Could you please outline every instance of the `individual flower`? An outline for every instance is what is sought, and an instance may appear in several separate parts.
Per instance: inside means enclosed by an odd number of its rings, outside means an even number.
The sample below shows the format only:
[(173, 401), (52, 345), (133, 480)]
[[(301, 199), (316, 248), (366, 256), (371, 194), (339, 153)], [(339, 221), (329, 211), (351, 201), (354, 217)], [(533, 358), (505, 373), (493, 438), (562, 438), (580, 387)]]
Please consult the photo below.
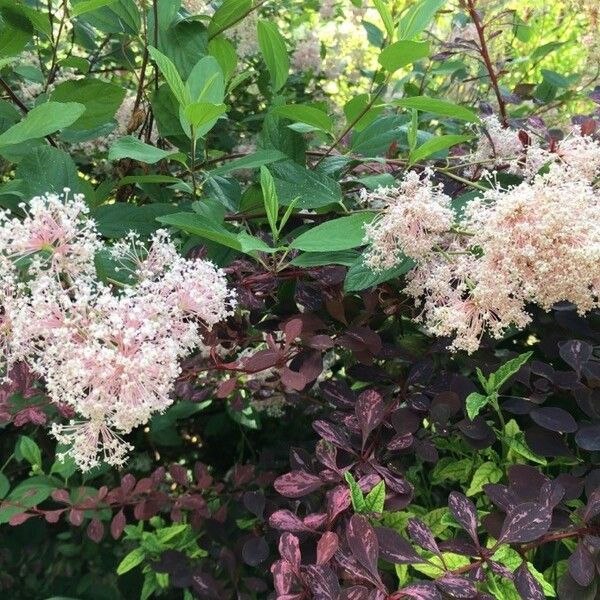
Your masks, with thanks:
[(600, 142), (589, 135), (582, 135), (579, 127), (572, 130), (566, 137), (558, 142), (556, 149), (556, 154), (560, 163), (569, 168), (571, 178), (580, 177), (590, 182), (600, 174)]
[(364, 263), (376, 271), (393, 267), (403, 255), (419, 261), (429, 255), (452, 226), (454, 218), (450, 198), (437, 186), (433, 185), (430, 176), (421, 177), (415, 172), (409, 172), (403, 180), (395, 187), (379, 188), (373, 192), (362, 192), (362, 199), (369, 206), (382, 207), (382, 213), (370, 224), (365, 227), (365, 242), (369, 244)]

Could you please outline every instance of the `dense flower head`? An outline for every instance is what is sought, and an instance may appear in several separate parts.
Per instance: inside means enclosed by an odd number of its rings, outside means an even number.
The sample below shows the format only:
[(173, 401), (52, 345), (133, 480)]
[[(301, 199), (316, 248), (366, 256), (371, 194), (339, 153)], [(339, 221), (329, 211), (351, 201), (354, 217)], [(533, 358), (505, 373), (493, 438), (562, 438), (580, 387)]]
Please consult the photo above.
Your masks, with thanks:
[(402, 255), (415, 259), (420, 259), (429, 254), (451, 227), (454, 219), (450, 197), (443, 193), (439, 186), (434, 186), (428, 173), (423, 179), (415, 172), (409, 172), (403, 180), (395, 187), (379, 188), (373, 192), (362, 192), (362, 200), (372, 207), (382, 207), (382, 213), (375, 221), (365, 227), (365, 239), (370, 245), (364, 262), (376, 271), (394, 266)]
[[(0, 341), (11, 361), (24, 360), (43, 378), (49, 398), (54, 402), (71, 407), (81, 419), (66, 426), (54, 424), (53, 431), (58, 441), (71, 444), (69, 451), (81, 468), (86, 469), (98, 464), (98, 455), (115, 466), (124, 462), (129, 447), (118, 436), (148, 421), (153, 413), (164, 411), (172, 402), (172, 388), (180, 372), (180, 360), (204, 346), (197, 322), (209, 327), (230, 315), (234, 302), (223, 273), (206, 260), (188, 260), (180, 256), (166, 231), (158, 231), (147, 246), (134, 233), (108, 251), (127, 271), (128, 279), (119, 293), (96, 277), (93, 258), (103, 245), (81, 197), (70, 198), (50, 195), (32, 200), (23, 220), (4, 215), (0, 229), (0, 262), (6, 275), (0, 294), (2, 309), (0, 324)], [(26, 276), (20, 281), (18, 266), (25, 255), (31, 262)]]
[(407, 293), (415, 298), (421, 310), (420, 318), (429, 334), (454, 338), (450, 347), (471, 352), (478, 348), (485, 333), (499, 338), (511, 327), (523, 328), (530, 320), (527, 305), (534, 304), (547, 311), (561, 301), (575, 305), (581, 314), (600, 306), (600, 199), (589, 179), (597, 170), (594, 161), (597, 145), (589, 139), (575, 136), (566, 144), (568, 149), (580, 146), (589, 159), (579, 166), (575, 150), (561, 158), (560, 145), (548, 170), (529, 181), (507, 188), (495, 186), (467, 204), (462, 221), (454, 223), (447, 200), (433, 197), (433, 188), (428, 181), (412, 174), (403, 182), (397, 205), (384, 202), (382, 216), (367, 228), (368, 249), (366, 262), (373, 270), (394, 266), (404, 254), (414, 259), (416, 264), (408, 276)]
[(304, 38), (299, 41), (292, 56), (292, 64), (294, 68), (300, 71), (312, 71), (314, 74), (320, 72), (322, 66), (321, 51), (321, 43), (318, 34), (311, 30)]

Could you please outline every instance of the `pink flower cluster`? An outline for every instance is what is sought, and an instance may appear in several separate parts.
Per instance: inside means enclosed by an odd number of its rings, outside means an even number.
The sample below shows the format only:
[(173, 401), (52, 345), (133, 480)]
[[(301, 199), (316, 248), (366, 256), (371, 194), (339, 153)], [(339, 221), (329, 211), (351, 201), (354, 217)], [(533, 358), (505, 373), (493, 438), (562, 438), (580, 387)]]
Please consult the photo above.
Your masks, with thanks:
[(561, 144), (552, 156), (548, 171), (507, 190), (496, 186), (468, 204), (461, 219), (448, 215), (449, 205), (440, 192), (434, 193), (429, 178), (419, 179), (413, 172), (396, 188), (366, 196), (376, 203), (384, 195), (397, 201), (385, 204), (383, 214), (375, 224), (367, 227), (367, 240), (371, 243), (366, 262), (375, 270), (392, 266), (406, 254), (415, 260), (416, 265), (408, 276), (407, 293), (417, 299), (421, 312), (420, 318), (430, 334), (453, 338), (452, 348), (473, 352), (479, 347), (484, 334), (500, 337), (510, 327), (523, 328), (531, 319), (526, 307), (533, 303), (548, 311), (558, 302), (572, 302), (582, 314), (600, 306), (600, 198), (592, 180), (600, 173), (600, 143), (574, 133)]
[[(197, 321), (209, 327), (229, 316), (235, 300), (227, 286), (224, 274), (208, 261), (183, 259), (165, 231), (156, 232), (148, 248), (135, 236), (110, 248), (104, 247), (82, 197), (66, 196), (49, 195), (32, 199), (24, 219), (16, 219), (5, 213), (0, 216), (0, 256), (3, 286), (0, 292), (3, 342), (8, 369), (12, 360), (25, 360), (44, 381), (51, 401), (72, 407), (79, 417), (67, 425), (53, 424), (52, 431), (57, 440), (69, 446), (67, 452), (84, 471), (98, 464), (100, 456), (113, 466), (123, 464), (130, 446), (119, 436), (148, 421), (153, 412), (163, 412), (172, 402), (172, 388), (180, 372), (180, 360), (203, 345)], [(118, 293), (96, 278), (94, 258), (99, 249), (105, 249), (123, 268), (128, 282)]]

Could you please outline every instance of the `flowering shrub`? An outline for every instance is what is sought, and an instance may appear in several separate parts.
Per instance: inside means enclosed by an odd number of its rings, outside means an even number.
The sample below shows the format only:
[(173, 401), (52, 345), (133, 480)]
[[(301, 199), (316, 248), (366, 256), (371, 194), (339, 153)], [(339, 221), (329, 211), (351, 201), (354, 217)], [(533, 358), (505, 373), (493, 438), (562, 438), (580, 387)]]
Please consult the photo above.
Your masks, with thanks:
[(0, 588), (7, 597), (44, 599), (217, 598), (301, 600), (589, 599), (600, 595), (600, 162), (597, 11), (595, 3), (419, 0), (199, 1), (161, 0), (8, 0), (0, 4), (0, 163), (0, 422), (3, 428), (0, 469)]

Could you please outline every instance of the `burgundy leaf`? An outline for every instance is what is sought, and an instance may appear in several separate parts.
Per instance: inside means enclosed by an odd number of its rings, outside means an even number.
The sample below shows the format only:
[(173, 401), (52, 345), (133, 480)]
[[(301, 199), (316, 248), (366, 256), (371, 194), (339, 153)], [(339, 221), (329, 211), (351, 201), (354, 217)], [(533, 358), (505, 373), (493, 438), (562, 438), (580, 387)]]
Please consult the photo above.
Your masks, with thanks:
[(376, 390), (367, 390), (360, 394), (356, 402), (355, 413), (362, 432), (362, 440), (363, 448), (370, 433), (381, 424), (384, 414), (384, 405), (382, 396)]
[(407, 529), (410, 536), (417, 545), (439, 556), (440, 552), (439, 548), (430, 529), (421, 521), (415, 518), (411, 518), (408, 522)]
[(326, 496), (327, 500), (327, 512), (329, 521), (332, 522), (343, 512), (349, 508), (351, 504), (350, 494), (347, 485), (341, 485), (327, 492)]
[(476, 545), (479, 545), (477, 530), (477, 511), (473, 502), (464, 495), (458, 492), (451, 492), (448, 498), (448, 505), (451, 512), (456, 520), (467, 532)]
[(525, 502), (514, 507), (507, 514), (500, 535), (499, 541), (510, 543), (522, 543), (529, 542), (538, 538), (545, 534), (549, 529), (551, 522), (551, 511), (546, 507), (534, 502)]
[(510, 490), (505, 486), (501, 484), (486, 484), (482, 487), (485, 493), (496, 506), (505, 512), (507, 512), (517, 504), (518, 504), (519, 500), (515, 493)]
[(343, 449), (351, 449), (351, 444), (349, 438), (346, 432), (339, 427), (325, 421), (318, 420), (313, 423), (313, 428), (317, 433), (320, 436), (334, 445)]
[(243, 502), (245, 507), (256, 516), (262, 520), (265, 507), (265, 498), (264, 494), (260, 491), (249, 491), (244, 493), (243, 498)]
[(412, 584), (401, 589), (402, 597), (407, 596), (416, 600), (443, 600), (441, 595), (433, 583), (429, 582), (420, 582)]
[(587, 522), (592, 519), (600, 513), (600, 489), (596, 490), (589, 496), (588, 501), (582, 512), (582, 519)]
[(113, 518), (111, 522), (110, 529), (111, 534), (113, 539), (117, 540), (121, 535), (126, 524), (126, 519), (124, 515), (123, 509), (121, 509)]
[(586, 587), (591, 584), (594, 578), (595, 570), (594, 561), (590, 553), (584, 545), (582, 541), (580, 541), (575, 550), (568, 560), (568, 569), (570, 574), (579, 585)]
[(559, 353), (562, 359), (570, 366), (579, 373), (581, 369), (582, 364), (588, 361), (592, 355), (593, 347), (587, 343), (577, 340), (571, 340), (560, 345)]
[(282, 495), (289, 498), (300, 498), (322, 487), (322, 480), (317, 476), (304, 471), (292, 471), (277, 478), (274, 483), (275, 490)]
[(340, 590), (338, 579), (335, 574), (329, 567), (320, 565), (309, 565), (306, 569), (304, 573), (305, 578), (313, 594), (315, 600), (339, 600)]
[(17, 526), (22, 524), (31, 518), (37, 516), (33, 513), (22, 512), (24, 513), (20, 513), (12, 515), (9, 520), (9, 524), (12, 526)]
[(523, 600), (544, 600), (545, 596), (541, 587), (537, 580), (532, 576), (527, 567), (526, 562), (522, 562), (515, 572), (514, 575), (514, 584), (519, 594)]
[(309, 528), (305, 526), (301, 519), (289, 510), (283, 509), (273, 513), (269, 519), (270, 526), (276, 529), (291, 532), (304, 532), (309, 530)]
[(171, 476), (176, 483), (183, 486), (187, 486), (188, 482), (188, 476), (187, 469), (180, 465), (176, 464), (172, 464), (168, 469)]
[(513, 580), (514, 576), (512, 572), (504, 565), (496, 561), (488, 560), (488, 564), (493, 572), (501, 576), (510, 580)]
[(289, 592), (295, 578), (291, 565), (286, 560), (277, 560), (271, 567), (271, 572), (273, 577), (273, 581), (276, 593), (280, 597)]
[(281, 535), (279, 542), (279, 552), (282, 557), (290, 563), (296, 572), (299, 571), (301, 560), (301, 556), (298, 538), (293, 534), (286, 532)]
[(415, 551), (409, 542), (393, 529), (382, 527), (378, 527), (375, 531), (377, 536), (380, 552), (380, 556), (384, 559), (395, 564), (418, 564), (424, 562), (423, 558)]
[(339, 546), (339, 540), (337, 534), (330, 531), (324, 533), (319, 540), (317, 546), (317, 557), (316, 561), (318, 565), (322, 565), (328, 563), (334, 555)]
[(377, 537), (373, 528), (363, 516), (355, 514), (350, 519), (347, 529), (346, 536), (349, 547), (353, 555), (364, 568), (375, 578), (379, 579), (377, 564), (379, 552)]
[(590, 452), (600, 451), (600, 423), (596, 423), (592, 424), (581, 426), (579, 430), (575, 436), (575, 440), (578, 446)]
[(343, 590), (339, 600), (369, 600), (369, 590), (363, 586), (353, 586)]
[(94, 518), (90, 522), (87, 527), (86, 532), (89, 538), (94, 542), (98, 543), (102, 540), (104, 533), (104, 526), (99, 519)]
[(255, 567), (259, 565), (267, 559), (269, 554), (269, 547), (264, 537), (253, 537), (247, 540), (244, 544), (241, 551), (244, 562), (249, 565)]
[(572, 415), (563, 409), (556, 407), (539, 407), (534, 409), (530, 412), (530, 416), (535, 423), (544, 428), (553, 431), (565, 433), (572, 433), (577, 431), (578, 427), (576, 422)]
[(443, 592), (454, 598), (472, 598), (477, 595), (477, 590), (474, 583), (463, 577), (447, 574), (435, 582)]

